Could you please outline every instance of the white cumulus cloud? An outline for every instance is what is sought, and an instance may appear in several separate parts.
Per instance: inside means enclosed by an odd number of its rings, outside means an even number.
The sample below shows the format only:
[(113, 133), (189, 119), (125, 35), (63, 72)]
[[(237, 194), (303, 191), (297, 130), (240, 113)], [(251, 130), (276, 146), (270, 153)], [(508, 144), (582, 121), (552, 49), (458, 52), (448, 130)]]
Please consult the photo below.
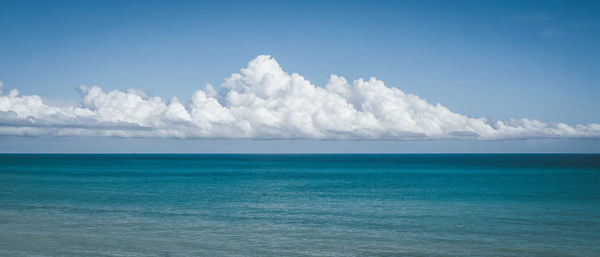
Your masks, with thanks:
[(187, 103), (182, 103), (176, 98), (165, 100), (158, 97), (149, 97), (139, 90), (115, 91), (106, 92), (97, 86), (79, 86), (82, 97), (80, 105), (64, 107), (49, 106), (38, 95), (20, 95), (17, 89), (6, 90), (0, 81), (0, 135), (26, 136), (31, 135), (68, 136), (164, 137), (187, 138), (312, 139), (336, 139), (340, 140), (375, 139), (401, 140), (459, 138), (474, 138), (487, 140), (543, 137), (588, 138), (600, 138), (600, 124), (570, 126), (562, 123), (551, 124), (529, 119), (514, 119), (507, 121), (491, 121), (484, 118), (473, 118), (453, 112), (439, 104), (433, 105), (415, 95), (405, 93), (374, 78), (357, 80), (349, 82), (343, 77), (332, 75), (325, 87), (318, 87), (298, 74), (285, 72), (271, 56), (261, 55), (250, 61), (247, 67), (225, 79), (219, 93), (209, 83), (204, 89), (196, 91)]

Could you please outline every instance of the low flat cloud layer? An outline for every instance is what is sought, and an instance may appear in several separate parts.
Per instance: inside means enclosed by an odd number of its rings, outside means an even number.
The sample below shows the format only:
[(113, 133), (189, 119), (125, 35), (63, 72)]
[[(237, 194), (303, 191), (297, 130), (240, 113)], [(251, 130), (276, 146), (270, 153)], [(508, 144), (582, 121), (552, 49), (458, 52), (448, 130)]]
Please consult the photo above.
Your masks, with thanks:
[(124, 137), (213, 138), (276, 139), (325, 139), (348, 140), (377, 139), (394, 140), (473, 138), (486, 140), (532, 138), (600, 138), (600, 124), (592, 124), (571, 126), (561, 123), (551, 124), (529, 119), (512, 119), (508, 121), (492, 121), (485, 118), (473, 118), (453, 112), (439, 104), (433, 105), (415, 95), (405, 93), (374, 78), (354, 80), (350, 83), (343, 77), (332, 75), (325, 87), (317, 87), (297, 73), (290, 74), (284, 71), (271, 56), (261, 55), (250, 61), (247, 67), (225, 79), (218, 93), (210, 84), (201, 90), (196, 91), (187, 103), (181, 103), (176, 97), (166, 101), (158, 97), (148, 97), (143, 92), (135, 90), (106, 92), (97, 86), (79, 86), (82, 97), (81, 103), (76, 106), (48, 106), (38, 95), (20, 95), (16, 89), (8, 90), (0, 83), (0, 135), (23, 136), (101, 136)]

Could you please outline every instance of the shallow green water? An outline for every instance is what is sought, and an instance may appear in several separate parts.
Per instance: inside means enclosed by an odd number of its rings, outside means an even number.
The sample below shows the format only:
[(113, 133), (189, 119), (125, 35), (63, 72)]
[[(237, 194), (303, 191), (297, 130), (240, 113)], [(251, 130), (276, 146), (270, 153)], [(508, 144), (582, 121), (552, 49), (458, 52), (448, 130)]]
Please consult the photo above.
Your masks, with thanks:
[(599, 256), (600, 250), (600, 155), (0, 155), (0, 255), (5, 256), (138, 256), (471, 256)]

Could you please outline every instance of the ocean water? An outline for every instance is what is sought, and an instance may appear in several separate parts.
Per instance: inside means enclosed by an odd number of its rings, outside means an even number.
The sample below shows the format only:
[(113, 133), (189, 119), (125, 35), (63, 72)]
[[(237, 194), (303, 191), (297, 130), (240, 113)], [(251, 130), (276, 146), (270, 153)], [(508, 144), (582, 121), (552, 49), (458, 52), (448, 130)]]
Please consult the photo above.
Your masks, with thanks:
[(0, 155), (0, 256), (600, 256), (600, 155), (408, 155)]

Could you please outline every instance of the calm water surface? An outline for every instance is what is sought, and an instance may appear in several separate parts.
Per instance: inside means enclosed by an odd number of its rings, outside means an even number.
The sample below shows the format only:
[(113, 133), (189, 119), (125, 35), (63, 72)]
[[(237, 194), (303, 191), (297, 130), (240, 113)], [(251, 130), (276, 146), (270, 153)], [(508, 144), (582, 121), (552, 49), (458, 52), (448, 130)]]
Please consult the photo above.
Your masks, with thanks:
[(0, 256), (600, 256), (600, 155), (0, 155)]

